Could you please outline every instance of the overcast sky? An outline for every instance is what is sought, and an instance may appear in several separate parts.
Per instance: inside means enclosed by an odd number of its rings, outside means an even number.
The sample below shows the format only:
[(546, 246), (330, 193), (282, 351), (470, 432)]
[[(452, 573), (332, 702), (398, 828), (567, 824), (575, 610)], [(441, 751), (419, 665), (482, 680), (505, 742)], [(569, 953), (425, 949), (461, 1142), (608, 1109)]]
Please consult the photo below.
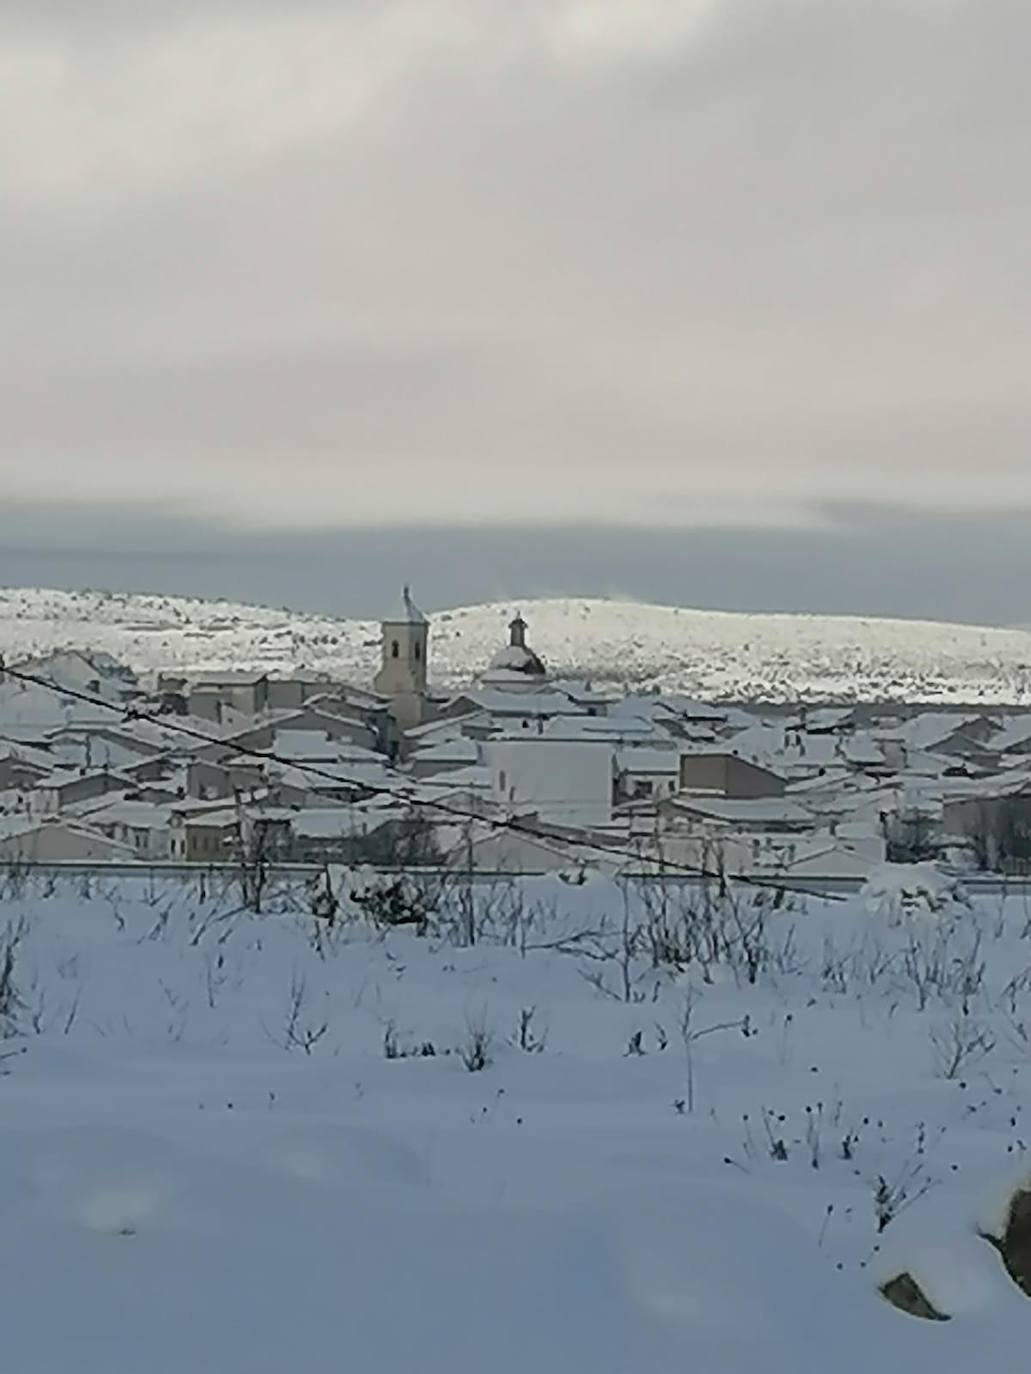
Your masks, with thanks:
[[(150, 554), (148, 529), (190, 531), (208, 552), (302, 549), (314, 528), (324, 550), (346, 529), (388, 569), (392, 525), (429, 530), (419, 556), (476, 596), (487, 541), (452, 531), (466, 523), (511, 523), (546, 562), (552, 590), (615, 590), (605, 551), (635, 594), (691, 602), (691, 586), (663, 594), (661, 567), (634, 583), (635, 550), (702, 548), (724, 578), (709, 603), (810, 605), (821, 589), (803, 555), (841, 540), (843, 564), (823, 598), (827, 607), (1020, 619), (997, 601), (1005, 577), (988, 531), (1003, 512), (1012, 578), (1028, 585), (1018, 536), (1031, 530), (1031, 82), (1031, 5), (1025, 0), (210, 0), (0, 0), (0, 556), (0, 582), (21, 580), (27, 554), (65, 578), (68, 556)], [(905, 564), (905, 529), (916, 546), (952, 538), (952, 588), (910, 595), (928, 560)], [(126, 562), (124, 577), (182, 588), (198, 572), (167, 549), (168, 567)], [(893, 540), (894, 580), (864, 575), (855, 532)], [(795, 569), (793, 582), (764, 579), (761, 551)]]

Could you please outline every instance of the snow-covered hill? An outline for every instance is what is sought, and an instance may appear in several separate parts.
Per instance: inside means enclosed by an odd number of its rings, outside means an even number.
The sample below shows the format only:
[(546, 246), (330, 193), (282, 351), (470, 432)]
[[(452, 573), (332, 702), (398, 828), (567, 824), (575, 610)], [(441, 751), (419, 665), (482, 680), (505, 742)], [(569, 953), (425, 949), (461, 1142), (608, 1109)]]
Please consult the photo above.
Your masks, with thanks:
[[(682, 691), (704, 698), (751, 700), (874, 699), (1031, 704), (1031, 631), (869, 618), (719, 613), (598, 599), (554, 599), (519, 602), (533, 645), (555, 673), (585, 675), (597, 681)], [(371, 621), (337, 620), (276, 609), (148, 595), (13, 589), (0, 592), (0, 648), (9, 660), (65, 646), (105, 650), (145, 674), (158, 669), (204, 670), (259, 667), (278, 672), (304, 666), (361, 682), (370, 679), (378, 658), (379, 626)], [(464, 683), (481, 670), (505, 636), (514, 603), (464, 607), (432, 616), (432, 677), (440, 686)]]

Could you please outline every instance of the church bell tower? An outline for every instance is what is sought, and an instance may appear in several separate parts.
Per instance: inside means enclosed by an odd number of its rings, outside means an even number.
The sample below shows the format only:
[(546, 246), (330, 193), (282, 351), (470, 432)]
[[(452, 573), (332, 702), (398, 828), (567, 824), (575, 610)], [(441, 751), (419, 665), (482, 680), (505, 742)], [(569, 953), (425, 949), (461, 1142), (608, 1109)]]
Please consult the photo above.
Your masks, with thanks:
[(405, 586), (398, 614), (382, 621), (381, 667), (374, 680), (374, 688), (377, 693), (391, 699), (393, 714), (402, 730), (422, 720), (425, 691), (427, 686), (429, 623), (428, 619), (412, 600), (409, 586)]

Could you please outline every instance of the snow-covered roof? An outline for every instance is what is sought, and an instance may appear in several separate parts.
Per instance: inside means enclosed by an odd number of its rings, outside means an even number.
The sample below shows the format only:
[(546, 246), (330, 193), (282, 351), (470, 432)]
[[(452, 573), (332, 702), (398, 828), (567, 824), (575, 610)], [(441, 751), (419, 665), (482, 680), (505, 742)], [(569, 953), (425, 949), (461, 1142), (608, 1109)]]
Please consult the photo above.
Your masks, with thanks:
[(465, 767), (451, 770), (437, 778), (422, 779), (416, 785), (417, 791), (414, 795), (432, 795), (440, 789), (451, 790), (474, 788), (490, 788), (492, 780), (490, 768), (482, 764), (472, 764)]
[(561, 714), (570, 715), (584, 714), (583, 708), (574, 703), (566, 693), (549, 688), (533, 690), (509, 691), (489, 686), (474, 686), (461, 691), (452, 698), (452, 703), (466, 701), (490, 715), (548, 716)]
[(332, 761), (313, 763), (306, 767), (303, 762), (270, 766), (266, 775), (271, 785), (281, 785), (322, 793), (337, 789), (383, 788), (398, 785), (403, 781), (380, 760), (338, 762)]
[(495, 652), (490, 661), (488, 668), (481, 679), (488, 682), (496, 673), (510, 673), (543, 678), (546, 674), (546, 670), (540, 658), (528, 647), (515, 645), (506, 645)]
[(806, 709), (804, 713), (804, 727), (807, 731), (816, 732), (836, 729), (852, 721), (854, 717), (854, 707), (820, 707)]
[(834, 796), (845, 790), (856, 792), (874, 785), (872, 781), (864, 776), (856, 774), (842, 764), (826, 770), (820, 774), (807, 774), (788, 780), (787, 791), (794, 796), (815, 797)]
[(443, 738), (453, 738), (462, 736), (470, 724), (474, 722), (486, 724), (490, 722), (487, 712), (470, 707), (469, 713), (461, 715), (451, 715), (412, 727), (404, 732), (405, 739), (420, 748), (427, 742), (435, 742)]
[(18, 741), (0, 737), (0, 758), (13, 760), (47, 772), (62, 762), (46, 749)]
[(952, 801), (1012, 796), (1031, 791), (1031, 759), (1027, 764), (981, 778), (959, 778), (943, 779), (942, 793), (945, 800)]
[(197, 675), (191, 679), (191, 687), (203, 690), (211, 689), (254, 686), (267, 680), (267, 671), (226, 670)]
[(1002, 754), (1012, 749), (1027, 745), (1031, 739), (1031, 715), (1023, 714), (1006, 719), (1004, 726), (992, 735), (988, 746), (992, 751)]
[(410, 762), (421, 764), (457, 760), (469, 763), (478, 762), (480, 755), (480, 748), (476, 741), (459, 734), (446, 737), (412, 752)]
[(98, 768), (93, 770), (71, 769), (65, 769), (54, 771), (42, 781), (41, 785), (48, 789), (62, 789), (84, 781), (99, 779), (110, 779), (126, 787), (131, 786), (131, 780), (125, 778), (117, 771), (105, 768)]
[(175, 808), (181, 822), (185, 827), (211, 827), (223, 829), (238, 825), (240, 820), (240, 810), (234, 805), (228, 805), (223, 802), (221, 808), (182, 813), (180, 808)]
[(276, 730), (270, 752), (293, 761), (383, 762), (382, 757), (371, 750), (346, 740), (331, 740), (324, 731), (295, 729)]
[(739, 822), (751, 824), (771, 823), (806, 825), (815, 825), (815, 817), (810, 810), (789, 798), (731, 799), (702, 796), (681, 793), (669, 798), (663, 805), (730, 823)]
[(848, 845), (825, 841), (820, 837), (815, 843), (801, 847), (794, 856), (786, 855), (779, 866), (786, 877), (797, 879), (808, 877), (866, 878), (878, 868), (884, 860), (879, 856), (869, 855)]
[(669, 736), (659, 727), (647, 720), (633, 717), (615, 718), (584, 715), (563, 715), (541, 720), (531, 732), (518, 723), (505, 722), (496, 737), (511, 740), (531, 738), (535, 740), (549, 740), (555, 742), (592, 742), (613, 745), (624, 742), (629, 744), (646, 743), (662, 744), (669, 741)]
[(639, 775), (661, 775), (678, 776), (680, 767), (680, 751), (674, 748), (665, 749), (650, 747), (635, 746), (620, 749), (616, 754), (617, 769), (621, 772)]
[(786, 746), (786, 732), (783, 725), (772, 725), (764, 724), (752, 718), (748, 726), (732, 735), (722, 746), (722, 751), (740, 758), (766, 766), (771, 766), (784, 751)]
[(966, 713), (942, 711), (923, 711), (894, 728), (877, 734), (877, 738), (884, 740), (896, 740), (913, 749), (932, 750), (966, 728), (983, 719), (981, 712)]
[(581, 679), (562, 678), (552, 680), (552, 686), (567, 695), (578, 704), (588, 706), (608, 706), (619, 698), (611, 688), (607, 689), (598, 688), (592, 682)]
[(170, 815), (169, 807), (141, 801), (129, 801), (120, 799), (112, 803), (92, 808), (88, 813), (89, 821), (95, 825), (115, 825), (120, 824), (135, 828), (166, 829)]

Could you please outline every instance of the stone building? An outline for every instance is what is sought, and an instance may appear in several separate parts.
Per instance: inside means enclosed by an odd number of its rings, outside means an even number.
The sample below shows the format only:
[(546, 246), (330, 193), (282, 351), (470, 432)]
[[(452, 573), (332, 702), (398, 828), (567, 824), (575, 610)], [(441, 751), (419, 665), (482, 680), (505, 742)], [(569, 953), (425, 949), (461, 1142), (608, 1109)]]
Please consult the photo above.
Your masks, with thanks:
[(381, 667), (374, 680), (375, 691), (389, 701), (390, 713), (400, 731), (409, 729), (421, 723), (425, 717), (428, 662), (429, 620), (412, 600), (409, 587), (404, 586), (399, 614), (382, 621)]

